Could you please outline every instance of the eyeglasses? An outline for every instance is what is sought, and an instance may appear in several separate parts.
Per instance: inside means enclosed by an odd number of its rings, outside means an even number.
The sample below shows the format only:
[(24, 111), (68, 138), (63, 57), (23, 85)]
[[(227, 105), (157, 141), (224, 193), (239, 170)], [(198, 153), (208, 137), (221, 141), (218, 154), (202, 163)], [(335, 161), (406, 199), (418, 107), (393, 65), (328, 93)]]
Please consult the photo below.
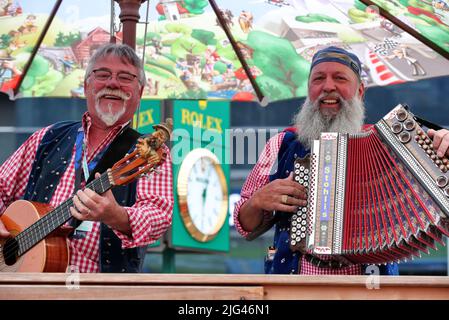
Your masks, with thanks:
[[(136, 75), (126, 72), (123, 71), (116, 73), (116, 78), (119, 83), (123, 85), (127, 85), (132, 83), (137, 77)], [(110, 71), (105, 69), (97, 69), (92, 71), (94, 75), (95, 80), (102, 82), (106, 82), (112, 78), (113, 72)]]

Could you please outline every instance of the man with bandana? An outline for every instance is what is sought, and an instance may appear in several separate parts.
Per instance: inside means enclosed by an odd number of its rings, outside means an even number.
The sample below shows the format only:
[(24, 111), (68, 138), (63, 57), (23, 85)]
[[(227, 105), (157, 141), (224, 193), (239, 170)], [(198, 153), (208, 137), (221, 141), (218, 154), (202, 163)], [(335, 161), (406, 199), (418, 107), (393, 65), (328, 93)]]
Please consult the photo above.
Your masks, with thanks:
[[(293, 163), (296, 157), (303, 157), (310, 153), (312, 141), (320, 138), (321, 132), (357, 133), (364, 130), (364, 123), (365, 110), (363, 102), (365, 88), (361, 78), (361, 63), (357, 56), (343, 49), (336, 47), (326, 47), (313, 55), (308, 83), (308, 96), (294, 119), (295, 126), (280, 133), (269, 140), (242, 188), (240, 201), (235, 204), (234, 219), (237, 230), (248, 240), (254, 239), (275, 225), (274, 244), (269, 247), (265, 262), (265, 272), (271, 274), (306, 274), (310, 275), (325, 274), (360, 275), (369, 270), (366, 265), (341, 265), (327, 256), (314, 256), (291, 251), (289, 245), (289, 230), (290, 224), (288, 216), (296, 212), (299, 206), (307, 206), (307, 189), (293, 180)], [(437, 155), (441, 157), (448, 153), (449, 139), (449, 131), (444, 129), (439, 131), (429, 130), (428, 134), (433, 140)], [(397, 264), (379, 265), (379, 273), (386, 275), (399, 275)], [(275, 211), (283, 213), (280, 219), (276, 221), (273, 214)], [(277, 171), (273, 170), (277, 165)]]
[[(114, 141), (132, 130), (129, 127), (140, 100), (146, 81), (142, 62), (131, 47), (120, 44), (107, 44), (97, 49), (89, 61), (84, 80), (84, 90), (88, 110), (78, 122), (68, 121), (57, 123), (35, 132), (0, 168), (0, 215), (14, 201), (21, 199), (47, 203), (54, 207), (73, 196), (73, 205), (70, 209), (72, 216), (83, 223), (72, 224), (76, 229), (69, 238), (70, 260), (70, 270), (82, 272), (141, 272), (147, 245), (156, 242), (171, 224), (173, 204), (171, 157), (167, 146), (163, 145), (167, 157), (158, 169), (158, 173), (139, 179), (128, 185), (117, 187), (102, 194), (98, 194), (90, 189), (82, 190), (92, 172)], [(9, 233), (0, 221), (0, 237), (8, 237)], [(130, 139), (130, 148), (135, 140)]]

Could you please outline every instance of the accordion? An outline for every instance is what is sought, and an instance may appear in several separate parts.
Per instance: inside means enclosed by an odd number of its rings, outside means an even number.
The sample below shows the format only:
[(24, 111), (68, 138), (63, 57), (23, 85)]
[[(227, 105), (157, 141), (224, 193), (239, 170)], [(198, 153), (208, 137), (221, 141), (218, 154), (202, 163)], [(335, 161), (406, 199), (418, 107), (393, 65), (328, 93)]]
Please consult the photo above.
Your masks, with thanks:
[(397, 262), (420, 256), (421, 252), (428, 253), (428, 248), (435, 248), (436, 243), (444, 243), (443, 235), (449, 235), (449, 162), (447, 158), (439, 158), (433, 150), (432, 142), (406, 106), (398, 105), (368, 131), (356, 134), (322, 133), (320, 139), (314, 141), (310, 155), (306, 158), (296, 159), (294, 165), (294, 179), (308, 188), (308, 203), (306, 207), (299, 207), (297, 212), (292, 215), (290, 225), (290, 248), (294, 251), (336, 259), (349, 263), (378, 263)]

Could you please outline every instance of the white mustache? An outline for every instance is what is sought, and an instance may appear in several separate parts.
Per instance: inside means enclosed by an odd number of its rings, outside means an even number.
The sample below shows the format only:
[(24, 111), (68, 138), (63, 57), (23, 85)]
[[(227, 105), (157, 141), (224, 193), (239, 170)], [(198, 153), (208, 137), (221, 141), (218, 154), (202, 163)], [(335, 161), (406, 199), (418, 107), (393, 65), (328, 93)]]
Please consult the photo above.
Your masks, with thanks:
[(106, 95), (112, 95), (117, 96), (126, 101), (130, 99), (131, 97), (131, 93), (126, 93), (119, 89), (115, 89), (103, 88), (95, 95), (95, 99), (98, 100), (102, 97)]

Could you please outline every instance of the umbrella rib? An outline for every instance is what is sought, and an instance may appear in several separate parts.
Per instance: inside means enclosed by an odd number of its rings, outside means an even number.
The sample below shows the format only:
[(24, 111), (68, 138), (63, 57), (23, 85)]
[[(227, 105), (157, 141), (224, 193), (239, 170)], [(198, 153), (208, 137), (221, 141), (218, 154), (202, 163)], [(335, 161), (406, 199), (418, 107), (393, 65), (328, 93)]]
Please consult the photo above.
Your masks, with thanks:
[(45, 25), (37, 41), (35, 46), (32, 51), (30, 58), (27, 62), (23, 69), (22, 74), (16, 86), (13, 91), (14, 91), (14, 96), (16, 96), (29, 68), (30, 68), (36, 54), (54, 18), (62, 2), (62, 0), (57, 0), (50, 14), (50, 16)]
[(237, 44), (230, 31), (226, 22), (223, 18), (220, 10), (214, 0), (208, 0), (215, 13), (217, 18), (220, 23), (234, 50), (248, 78), (251, 83), (260, 102), (264, 101), (264, 95), (256, 81), (252, 75), (251, 71)]
[(368, 0), (361, 0), (365, 5), (370, 6), (375, 6), (379, 9), (379, 13), (384, 17), (409, 34), (429, 47), (438, 53), (445, 58), (449, 60), (449, 53), (439, 46), (430, 40), (423, 36), (418, 32), (404, 23), (400, 20), (381, 7), (377, 5), (372, 1)]

